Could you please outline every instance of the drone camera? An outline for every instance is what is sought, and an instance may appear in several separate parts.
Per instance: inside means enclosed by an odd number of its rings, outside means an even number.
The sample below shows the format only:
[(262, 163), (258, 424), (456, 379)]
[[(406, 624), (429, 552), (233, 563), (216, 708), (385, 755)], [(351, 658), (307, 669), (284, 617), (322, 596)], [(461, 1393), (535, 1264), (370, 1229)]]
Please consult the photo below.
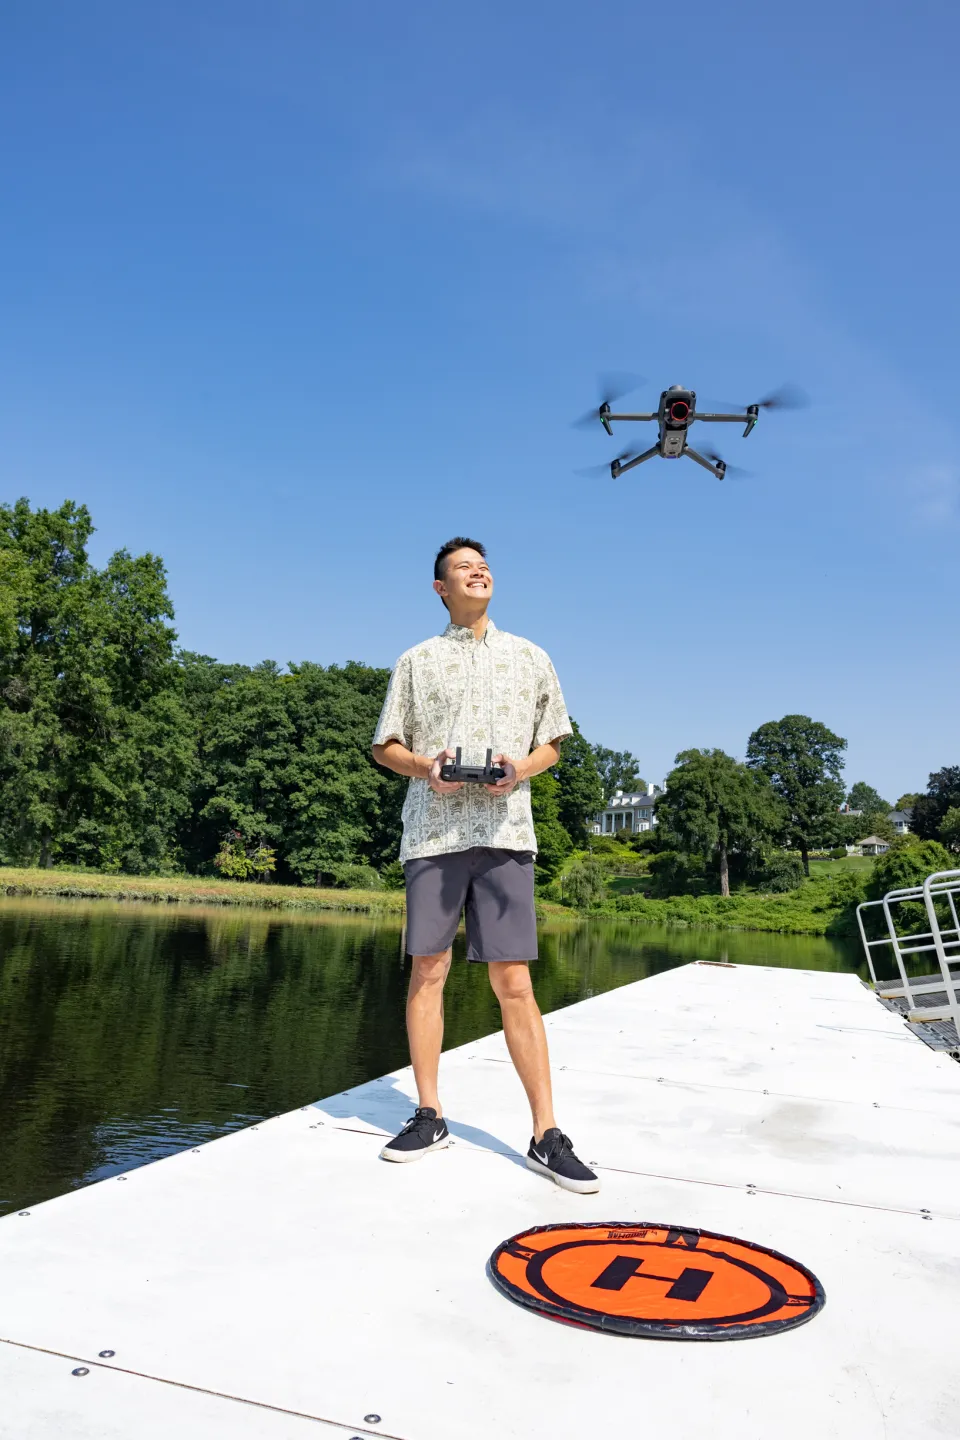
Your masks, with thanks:
[(668, 429), (685, 429), (694, 415), (696, 398), (694, 393), (679, 386), (673, 386), (661, 396), (661, 412), (662, 418)]

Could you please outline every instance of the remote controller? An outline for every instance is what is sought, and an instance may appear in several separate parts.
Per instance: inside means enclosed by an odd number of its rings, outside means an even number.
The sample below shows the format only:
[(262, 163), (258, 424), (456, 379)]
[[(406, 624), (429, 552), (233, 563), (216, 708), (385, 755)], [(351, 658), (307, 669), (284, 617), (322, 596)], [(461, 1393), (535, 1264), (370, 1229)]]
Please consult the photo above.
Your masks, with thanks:
[(440, 773), (443, 781), (483, 784), (493, 784), (504, 778), (507, 773), (503, 767), (492, 765), (492, 749), (487, 749), (485, 766), (466, 766), (461, 763), (461, 747), (456, 747), (455, 762), (443, 764)]

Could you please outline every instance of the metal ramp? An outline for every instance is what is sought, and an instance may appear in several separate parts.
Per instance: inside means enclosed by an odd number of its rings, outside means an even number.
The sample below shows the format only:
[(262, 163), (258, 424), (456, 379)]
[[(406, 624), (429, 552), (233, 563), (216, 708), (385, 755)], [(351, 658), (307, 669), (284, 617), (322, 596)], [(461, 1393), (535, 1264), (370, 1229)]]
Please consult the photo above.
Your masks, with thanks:
[[(879, 900), (865, 902), (858, 906), (857, 917), (862, 943), (876, 994), (884, 1005), (904, 1017), (910, 1029), (934, 1049), (944, 1050), (960, 1059), (960, 923), (957, 906), (960, 889), (960, 869), (933, 873), (920, 885), (890, 891)], [(873, 951), (887, 952), (880, 947), (889, 947), (897, 968), (898, 976), (879, 979)], [(911, 930), (900, 906), (922, 903), (929, 929), (922, 931)], [(877, 939), (867, 939), (865, 912), (881, 909), (887, 933)], [(939, 968), (935, 974), (911, 975), (908, 968), (918, 956), (935, 958)]]

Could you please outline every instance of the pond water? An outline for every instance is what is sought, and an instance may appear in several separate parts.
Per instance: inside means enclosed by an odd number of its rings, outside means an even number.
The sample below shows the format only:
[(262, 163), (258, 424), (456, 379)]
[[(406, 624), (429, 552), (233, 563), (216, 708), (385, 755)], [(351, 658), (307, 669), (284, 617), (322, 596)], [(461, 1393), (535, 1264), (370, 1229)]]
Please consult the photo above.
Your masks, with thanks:
[[(404, 1003), (407, 972), (398, 920), (340, 915), (279, 917), (272, 912), (6, 899), (0, 902), (0, 1214), (21, 1208), (329, 1095), (406, 1063)], [(662, 929), (624, 921), (545, 925), (535, 977), (541, 1008), (549, 1011), (697, 958), (864, 973), (855, 947), (840, 941), (744, 932)], [(499, 1012), (482, 967), (465, 964), (461, 934), (446, 992), (446, 1045), (456, 1046), (500, 1028)]]

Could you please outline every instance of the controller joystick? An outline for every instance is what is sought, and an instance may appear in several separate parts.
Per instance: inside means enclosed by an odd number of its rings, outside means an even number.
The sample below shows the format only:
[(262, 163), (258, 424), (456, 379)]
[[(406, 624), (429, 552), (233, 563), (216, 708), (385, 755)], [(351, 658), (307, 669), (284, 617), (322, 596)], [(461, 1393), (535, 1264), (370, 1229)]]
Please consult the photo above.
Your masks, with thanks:
[(461, 760), (462, 752), (461, 747), (457, 746), (453, 763), (448, 762), (441, 766), (440, 774), (443, 781), (478, 784), (494, 784), (506, 777), (506, 769), (492, 764), (492, 748), (486, 750), (486, 763), (482, 766), (463, 765)]

